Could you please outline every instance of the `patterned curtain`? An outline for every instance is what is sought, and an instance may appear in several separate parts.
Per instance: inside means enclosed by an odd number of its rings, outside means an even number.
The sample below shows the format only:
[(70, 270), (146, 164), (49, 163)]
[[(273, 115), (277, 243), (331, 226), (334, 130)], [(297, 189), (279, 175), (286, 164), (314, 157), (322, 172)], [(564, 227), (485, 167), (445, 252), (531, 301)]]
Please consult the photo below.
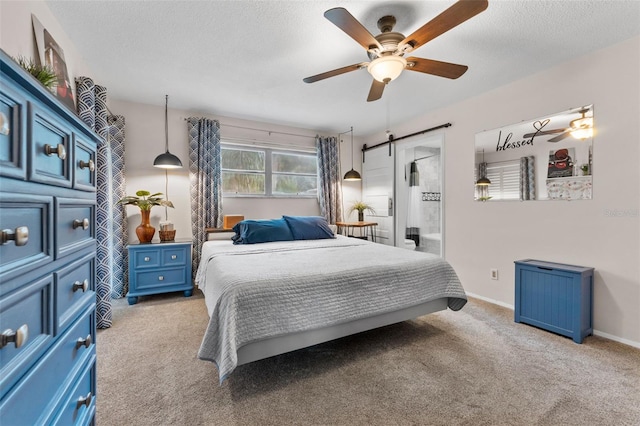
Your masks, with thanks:
[(189, 117), (188, 120), (190, 189), (192, 233), (194, 242), (192, 256), (193, 275), (195, 278), (200, 258), (202, 246), (207, 236), (204, 228), (211, 227), (222, 227), (222, 186), (221, 163), (220, 126), (219, 121), (204, 118)]
[(419, 185), (419, 173), (416, 161), (411, 163), (410, 170), (407, 219), (406, 228), (406, 238), (412, 240), (416, 243), (416, 247), (418, 247), (420, 242), (420, 211), (421, 193)]
[(520, 200), (536, 200), (535, 181), (535, 167), (534, 156), (529, 156), (527, 157), (521, 157), (520, 162), (519, 191)]
[(96, 235), (97, 243), (96, 266), (96, 290), (97, 298), (96, 319), (98, 328), (108, 328), (112, 325), (111, 298), (122, 297), (126, 291), (128, 275), (127, 271), (126, 230), (126, 217), (123, 206), (115, 205), (116, 201), (124, 196), (124, 118), (120, 116), (109, 116), (106, 104), (107, 89), (97, 85), (89, 78), (79, 76), (76, 80), (78, 113), (81, 119), (101, 137), (97, 147), (96, 170), (97, 191), (96, 198)]
[(318, 197), (321, 211), (321, 215), (325, 217), (330, 224), (335, 224), (335, 222), (342, 220), (342, 192), (340, 170), (340, 163), (338, 142), (336, 137), (331, 137), (323, 138), (319, 136), (316, 139), (319, 181)]
[[(486, 200), (489, 195), (489, 186), (481, 185), (475, 185), (475, 196), (477, 200)], [(475, 181), (476, 181), (481, 177), (487, 177), (487, 162), (482, 162), (478, 164), (477, 175)]]

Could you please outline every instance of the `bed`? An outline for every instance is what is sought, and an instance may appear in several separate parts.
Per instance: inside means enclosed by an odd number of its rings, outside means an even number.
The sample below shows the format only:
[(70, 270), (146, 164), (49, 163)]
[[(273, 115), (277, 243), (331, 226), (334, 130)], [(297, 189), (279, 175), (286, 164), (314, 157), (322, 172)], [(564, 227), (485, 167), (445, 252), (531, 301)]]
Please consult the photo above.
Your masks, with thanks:
[(397, 248), (358, 239), (337, 235), (324, 239), (275, 241), (258, 244), (235, 244), (229, 239), (204, 242), (195, 282), (203, 293), (210, 320), (198, 353), (200, 359), (212, 361), (217, 365), (220, 384), (240, 365), (352, 334), (403, 321), (449, 308), (458, 311), (466, 302), (466, 295), (453, 268), (442, 258), (426, 253)]

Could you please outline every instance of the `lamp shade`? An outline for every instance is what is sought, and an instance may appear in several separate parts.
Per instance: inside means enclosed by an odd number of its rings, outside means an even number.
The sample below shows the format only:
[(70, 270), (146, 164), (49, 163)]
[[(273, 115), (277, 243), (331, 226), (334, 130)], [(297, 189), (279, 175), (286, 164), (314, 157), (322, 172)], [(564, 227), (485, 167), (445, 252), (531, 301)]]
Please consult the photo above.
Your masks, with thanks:
[(476, 183), (477, 186), (487, 186), (491, 185), (491, 181), (486, 177), (481, 177)]
[(374, 60), (368, 65), (367, 70), (376, 80), (384, 83), (388, 83), (398, 77), (406, 66), (407, 62), (403, 57), (392, 55), (380, 57)]
[(155, 167), (168, 169), (181, 168), (182, 166), (181, 160), (176, 156), (167, 151), (164, 153), (157, 156), (154, 161), (153, 166)]
[(350, 181), (357, 181), (361, 180), (361, 176), (356, 170), (352, 169), (351, 169), (344, 175), (343, 180)]

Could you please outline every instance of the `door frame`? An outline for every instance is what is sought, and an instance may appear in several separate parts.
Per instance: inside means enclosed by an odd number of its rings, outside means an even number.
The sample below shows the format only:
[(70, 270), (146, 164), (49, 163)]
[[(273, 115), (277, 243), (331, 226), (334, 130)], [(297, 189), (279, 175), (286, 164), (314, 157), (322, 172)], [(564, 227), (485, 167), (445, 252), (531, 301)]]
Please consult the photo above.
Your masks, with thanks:
[[(444, 131), (427, 135), (420, 135), (405, 141), (398, 141), (394, 143), (395, 147), (395, 186), (394, 190), (395, 196), (395, 215), (396, 247), (404, 247), (406, 220), (406, 209), (407, 203), (406, 192), (404, 188), (405, 180), (405, 168), (409, 161), (405, 158), (406, 151), (421, 146), (436, 147), (440, 147), (440, 174), (441, 190), (440, 211), (440, 232), (441, 236), (440, 247), (440, 256), (445, 259), (445, 240), (445, 166), (445, 136)], [(409, 171), (407, 169), (407, 180)]]

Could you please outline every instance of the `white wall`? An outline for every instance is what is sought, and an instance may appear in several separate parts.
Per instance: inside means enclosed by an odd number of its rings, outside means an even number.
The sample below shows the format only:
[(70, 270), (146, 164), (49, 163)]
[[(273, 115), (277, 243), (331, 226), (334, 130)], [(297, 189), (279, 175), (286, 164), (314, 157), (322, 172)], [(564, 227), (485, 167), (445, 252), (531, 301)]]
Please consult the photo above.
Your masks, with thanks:
[[(640, 38), (636, 38), (588, 55), (457, 104), (426, 114), (419, 119), (393, 126), (393, 134), (400, 136), (448, 122), (454, 124), (445, 131), (445, 207), (446, 258), (454, 266), (467, 292), (504, 304), (514, 306), (514, 260), (530, 258), (595, 267), (594, 327), (598, 333), (640, 347), (640, 83)], [(476, 133), (592, 103), (595, 114), (593, 200), (565, 201), (473, 202), (474, 138)], [(499, 268), (499, 281), (489, 279), (489, 268)]]
[(77, 50), (45, 3), (40, 1), (4, 1), (0, 2), (0, 48), (13, 57), (24, 56), (35, 60), (38, 56), (33, 30), (31, 14), (34, 14), (47, 31), (49, 31), (58, 44), (63, 49), (68, 73), (72, 80), (73, 90), (75, 95), (75, 77), (93, 75)]
[[(164, 151), (165, 138), (164, 131), (164, 106), (153, 106), (135, 103), (111, 100), (110, 108), (113, 113), (123, 115), (126, 122), (125, 164), (126, 192), (130, 196), (138, 190), (146, 190), (165, 193), (165, 173), (163, 169), (154, 168), (152, 164), (155, 157)], [(168, 108), (169, 150), (180, 158), (184, 168), (168, 171), (168, 196), (176, 208), (167, 210), (168, 219), (175, 224), (177, 238), (187, 238), (191, 236), (190, 204), (189, 189), (187, 124), (184, 119), (190, 116), (203, 116), (202, 114)], [(265, 142), (311, 147), (315, 146), (315, 131), (218, 116), (204, 115), (220, 121), (222, 138), (242, 139), (246, 141)], [(248, 198), (223, 198), (223, 214), (241, 214), (248, 218), (254, 219), (279, 217), (284, 214), (299, 215), (320, 215), (318, 199), (272, 198), (246, 197)], [(128, 205), (129, 227), (129, 241), (136, 241), (135, 228), (140, 222), (140, 214), (136, 207)], [(359, 183), (344, 186), (343, 192), (346, 207), (348, 201), (356, 198), (359, 193)], [(160, 221), (165, 219), (165, 208), (154, 207), (151, 214), (151, 225), (158, 227)], [(344, 142), (341, 146), (343, 150), (342, 166), (345, 171), (350, 169), (349, 144)], [(164, 94), (159, 93), (159, 99), (164, 100)], [(156, 232), (155, 241), (159, 238)]]

